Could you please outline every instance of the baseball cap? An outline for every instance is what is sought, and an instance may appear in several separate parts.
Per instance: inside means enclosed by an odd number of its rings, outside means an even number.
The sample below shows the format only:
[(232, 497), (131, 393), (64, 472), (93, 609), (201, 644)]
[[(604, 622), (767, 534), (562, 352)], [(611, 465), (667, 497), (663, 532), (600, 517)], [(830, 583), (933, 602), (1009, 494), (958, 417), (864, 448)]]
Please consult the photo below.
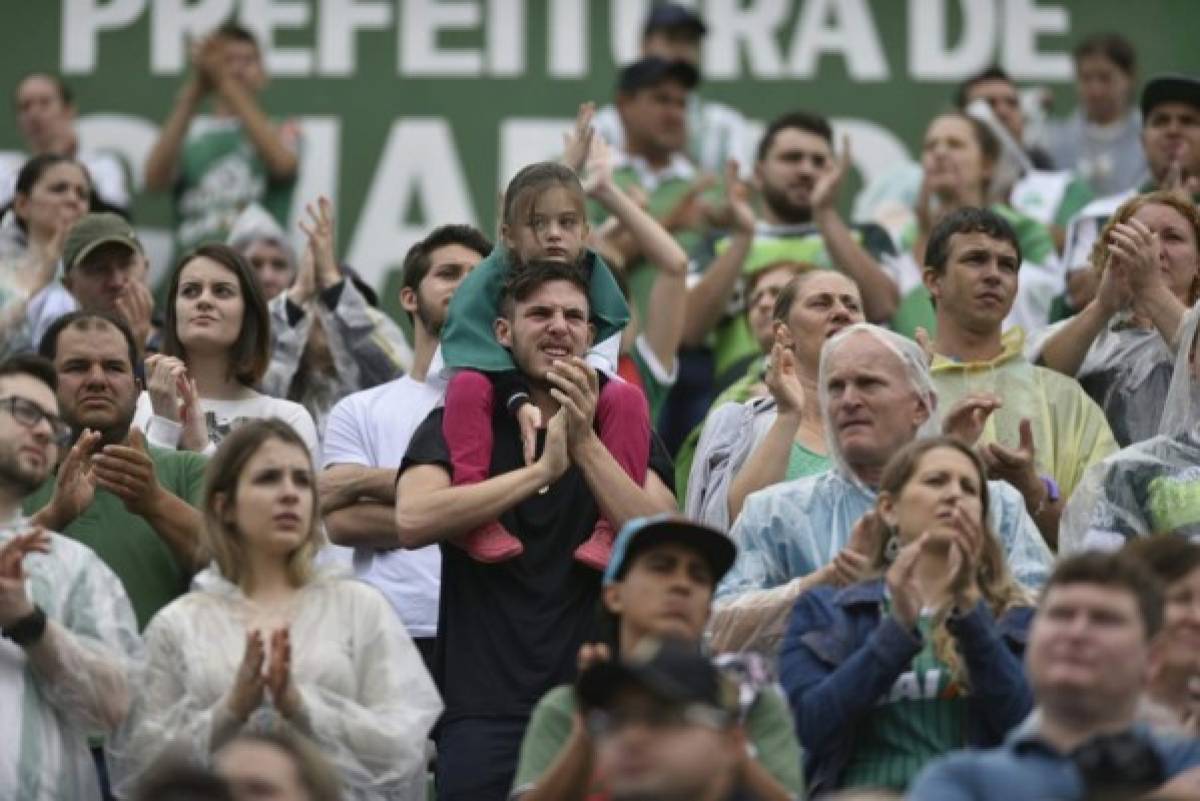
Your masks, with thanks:
[(617, 87), (619, 91), (632, 92), (657, 85), (667, 79), (675, 80), (689, 90), (694, 88), (699, 82), (699, 72), (694, 66), (682, 61), (670, 61), (657, 57), (646, 57), (628, 65), (621, 70)]
[(707, 27), (700, 16), (692, 9), (673, 3), (661, 3), (654, 6), (647, 17), (643, 29), (643, 37), (657, 30), (686, 30), (700, 38), (707, 34)]
[(66, 238), (63, 248), (63, 260), (64, 270), (68, 271), (80, 264), (89, 254), (102, 245), (110, 243), (119, 243), (138, 253), (145, 253), (131, 224), (120, 215), (110, 212), (97, 212), (87, 214), (74, 224)]
[(1169, 102), (1178, 102), (1188, 104), (1200, 110), (1200, 79), (1180, 74), (1169, 74), (1157, 76), (1146, 83), (1141, 96), (1141, 110), (1144, 117), (1148, 117), (1150, 112), (1157, 106)]
[(580, 709), (585, 712), (609, 707), (620, 691), (630, 687), (642, 689), (658, 699), (674, 705), (702, 705), (719, 711), (733, 719), (737, 709), (737, 689), (701, 651), (697, 643), (676, 639), (662, 639), (648, 637), (642, 639), (624, 659), (594, 663), (583, 671), (578, 678), (575, 690)]
[(603, 584), (607, 586), (622, 579), (635, 555), (641, 550), (651, 546), (667, 542), (679, 543), (699, 551), (709, 564), (715, 583), (719, 582), (736, 560), (736, 546), (728, 536), (715, 528), (703, 525), (677, 514), (663, 514), (649, 517), (636, 518), (628, 522), (620, 531), (614, 544), (610, 560), (603, 577)]

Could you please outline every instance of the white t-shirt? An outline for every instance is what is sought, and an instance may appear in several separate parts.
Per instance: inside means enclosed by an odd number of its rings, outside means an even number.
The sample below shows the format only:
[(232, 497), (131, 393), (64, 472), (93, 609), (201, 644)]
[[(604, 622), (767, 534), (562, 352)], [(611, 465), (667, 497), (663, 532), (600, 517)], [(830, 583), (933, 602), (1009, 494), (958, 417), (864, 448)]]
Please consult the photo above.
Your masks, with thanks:
[[(446, 384), (440, 378), (421, 383), (407, 375), (384, 384), (349, 395), (335, 405), (328, 418), (325, 430), (323, 468), (338, 464), (353, 464), (376, 468), (398, 469), (416, 429), (442, 400)], [(438, 545), (431, 545), (415, 550), (376, 551), (368, 548), (356, 548), (354, 563), (357, 576), (380, 589), (389, 600), (409, 632), (415, 638), (435, 637), (437, 631), (441, 560)], [(438, 375), (431, 366), (430, 376)]]
[[(215, 451), (216, 445), (236, 427), (249, 419), (276, 418), (288, 423), (306, 444), (316, 464), (320, 464), (320, 448), (315, 425), (309, 412), (298, 403), (248, 390), (250, 396), (237, 400), (218, 400), (201, 398), (200, 405), (206, 416), (211, 444), (210, 452)], [(133, 423), (144, 431), (148, 441), (161, 447), (173, 449), (177, 447), (182, 429), (180, 424), (155, 415), (148, 393), (144, 391), (139, 396)]]

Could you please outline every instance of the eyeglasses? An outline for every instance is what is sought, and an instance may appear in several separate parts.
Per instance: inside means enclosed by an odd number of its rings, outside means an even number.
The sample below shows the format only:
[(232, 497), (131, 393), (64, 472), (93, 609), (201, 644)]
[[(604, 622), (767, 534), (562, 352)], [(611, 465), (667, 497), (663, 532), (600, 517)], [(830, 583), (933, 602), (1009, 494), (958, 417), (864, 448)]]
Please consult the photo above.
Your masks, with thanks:
[(732, 717), (723, 710), (700, 703), (682, 705), (672, 704), (656, 705), (634, 709), (595, 710), (587, 714), (584, 725), (592, 738), (601, 739), (614, 736), (630, 725), (641, 725), (650, 729), (660, 730), (690, 726), (696, 726), (714, 729), (723, 729), (729, 725)]
[(0, 398), (0, 408), (7, 407), (8, 411), (17, 422), (26, 427), (33, 428), (44, 419), (47, 420), (52, 430), (52, 439), (57, 446), (63, 447), (70, 443), (72, 432), (70, 427), (59, 416), (46, 413), (36, 402), (17, 396), (10, 396), (5, 398)]

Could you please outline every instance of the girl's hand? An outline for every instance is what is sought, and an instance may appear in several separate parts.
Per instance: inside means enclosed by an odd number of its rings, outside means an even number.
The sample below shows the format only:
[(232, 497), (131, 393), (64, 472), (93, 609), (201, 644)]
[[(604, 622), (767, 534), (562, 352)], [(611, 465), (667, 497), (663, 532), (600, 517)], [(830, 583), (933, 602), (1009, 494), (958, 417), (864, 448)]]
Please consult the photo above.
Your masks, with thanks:
[(187, 451), (203, 452), (210, 442), (205, 415), (201, 407), (199, 395), (195, 380), (185, 373), (179, 377), (176, 386), (176, 393), (180, 400), (180, 417), (183, 427), (180, 440), (180, 446)]
[(335, 247), (335, 229), (331, 202), (326, 196), (320, 196), (315, 207), (310, 203), (306, 205), (307, 221), (302, 220), (297, 224), (308, 239), (308, 251), (313, 261), (312, 275), (315, 283), (315, 289), (325, 289), (337, 283), (342, 277), (336, 258)]
[(262, 703), (265, 684), (263, 673), (264, 657), (264, 644), (260, 631), (251, 631), (247, 633), (244, 655), (225, 703), (227, 712), (238, 721), (246, 721), (253, 712)]
[(613, 180), (612, 165), (612, 152), (610, 147), (603, 137), (598, 134), (592, 134), (590, 141), (590, 145), (587, 158), (583, 187), (588, 196), (599, 199), (603, 197), (606, 193), (618, 190)]
[(572, 169), (578, 174), (582, 173), (591, 151), (593, 137), (595, 133), (592, 126), (595, 110), (595, 104), (589, 101), (579, 105), (573, 129), (563, 133), (564, 146), (562, 158), (562, 163)]
[(888, 570), (885, 578), (891, 601), (891, 614), (905, 630), (911, 630), (915, 628), (922, 606), (922, 598), (916, 579), (916, 569), (920, 555), (929, 538), (929, 534), (925, 533), (917, 540), (902, 548), (893, 564)]
[(290, 720), (295, 720), (301, 715), (302, 709), (301, 699), (291, 677), (291, 651), (289, 630), (285, 627), (274, 631), (271, 635), (270, 659), (264, 679), (265, 687), (269, 692), (273, 704), (282, 715)]
[(179, 380), (187, 375), (187, 366), (178, 358), (161, 354), (151, 354), (145, 358), (144, 363), (146, 374), (146, 389), (151, 401), (154, 414), (165, 419), (180, 422), (179, 398), (177, 392)]
[(795, 354), (792, 350), (777, 342), (773, 346), (764, 377), (768, 389), (775, 400), (779, 414), (802, 415), (806, 400), (804, 388), (798, 377)]
[(1139, 297), (1152, 290), (1158, 289), (1164, 283), (1159, 256), (1161, 248), (1158, 236), (1139, 220), (1131, 219), (1127, 222), (1115, 224), (1109, 234), (1108, 249), (1113, 258), (1111, 262), (1122, 262), (1129, 288), (1134, 297)]

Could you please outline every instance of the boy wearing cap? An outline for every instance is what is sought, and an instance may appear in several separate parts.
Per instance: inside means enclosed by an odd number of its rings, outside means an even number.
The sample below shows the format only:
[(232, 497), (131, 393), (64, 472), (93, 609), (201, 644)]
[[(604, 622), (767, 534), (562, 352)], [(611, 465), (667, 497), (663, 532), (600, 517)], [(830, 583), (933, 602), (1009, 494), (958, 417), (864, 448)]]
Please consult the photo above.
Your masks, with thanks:
[[(727, 105), (702, 99), (692, 93), (686, 103), (686, 122), (687, 134), (685, 152), (694, 164), (704, 171), (719, 173), (728, 159), (733, 158), (746, 164), (752, 145), (749, 127), (742, 113)], [(701, 42), (707, 31), (707, 26), (694, 10), (672, 3), (662, 3), (652, 8), (643, 26), (640, 54), (642, 58), (655, 57), (668, 61), (681, 61), (698, 70), (700, 64)], [(616, 107), (609, 104), (597, 112), (594, 122), (597, 131), (618, 150), (626, 150), (625, 131)]]
[[(602, 585), (600, 615), (606, 641), (580, 649), (580, 663), (602, 661), (636, 653), (646, 641), (662, 637), (680, 639), (698, 648), (706, 625), (716, 584), (733, 563), (737, 549), (725, 534), (677, 516), (665, 515), (631, 521), (619, 534)], [(588, 730), (579, 709), (578, 690), (564, 685), (549, 692), (538, 704), (524, 738), (511, 801), (619, 798), (598, 764), (598, 742)], [(760, 799), (787, 799), (802, 795), (801, 754), (787, 710), (777, 689), (758, 660), (723, 658), (724, 672), (738, 679), (736, 720), (744, 724), (753, 749), (744, 750), (737, 766), (737, 778)]]

